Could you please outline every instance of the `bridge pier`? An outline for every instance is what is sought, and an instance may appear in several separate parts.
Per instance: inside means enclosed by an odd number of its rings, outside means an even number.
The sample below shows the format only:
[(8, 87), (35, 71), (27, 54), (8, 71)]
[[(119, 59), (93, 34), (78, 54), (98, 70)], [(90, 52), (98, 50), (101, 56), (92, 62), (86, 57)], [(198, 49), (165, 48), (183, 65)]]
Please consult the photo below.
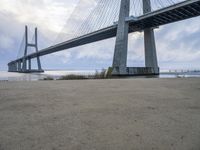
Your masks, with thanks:
[[(153, 74), (159, 74), (159, 69), (157, 60), (156, 47), (155, 41), (154, 30), (153, 28), (147, 28), (145, 29), (144, 30), (144, 41), (145, 49), (144, 47), (145, 51), (145, 66), (148, 68), (152, 68)], [(143, 0), (143, 13), (145, 14), (151, 12), (151, 4), (150, 0)]]
[(12, 72), (16, 72), (17, 70), (17, 62), (12, 62), (14, 63), (9, 64), (9, 71)]
[[(157, 61), (156, 47), (155, 43), (154, 30), (151, 28), (144, 29), (144, 35), (145, 55), (145, 67), (127, 67), (127, 56), (128, 42), (129, 24), (126, 20), (127, 17), (129, 17), (130, 1), (131, 0), (121, 0), (121, 4), (119, 18), (117, 30), (116, 40), (115, 47), (113, 62), (112, 69), (112, 75), (123, 75), (155, 75), (159, 74), (159, 69)], [(144, 14), (150, 12), (151, 10), (151, 4), (150, 0), (143, 0), (143, 10)]]
[(9, 72), (12, 72), (12, 64), (10, 64), (8, 65), (9, 69)]
[(31, 59), (29, 57), (28, 62), (28, 67), (29, 65), (28, 70), (31, 71)]
[(12, 64), (12, 69), (11, 69), (13, 73), (14, 71), (14, 64)]
[(38, 55), (37, 59), (38, 69), (38, 71), (45, 72), (42, 70), (41, 63)]
[(17, 71), (17, 65), (16, 61), (13, 65), (14, 69), (14, 72)]
[(22, 62), (21, 60), (19, 61), (18, 62), (18, 72), (21, 72), (22, 70), (22, 64), (21, 66)]
[(10, 64), (9, 67), (9, 71), (12, 72), (12, 64)]
[(127, 75), (127, 68), (126, 70), (127, 62), (127, 58), (128, 42), (128, 38), (129, 24), (130, 23), (126, 22), (126, 18), (129, 17), (130, 1), (131, 0), (121, 0), (121, 4), (119, 18), (117, 30), (116, 41), (114, 53), (113, 64), (113, 68), (112, 75)]
[[(37, 54), (38, 52), (38, 39), (37, 28), (35, 28), (35, 47)], [(40, 58), (41, 57), (37, 56), (37, 62), (38, 68), (38, 72), (45, 72), (42, 70), (41, 63)]]
[(24, 57), (22, 63), (22, 68), (21, 72), (24, 72), (25, 73), (27, 69), (27, 61)]

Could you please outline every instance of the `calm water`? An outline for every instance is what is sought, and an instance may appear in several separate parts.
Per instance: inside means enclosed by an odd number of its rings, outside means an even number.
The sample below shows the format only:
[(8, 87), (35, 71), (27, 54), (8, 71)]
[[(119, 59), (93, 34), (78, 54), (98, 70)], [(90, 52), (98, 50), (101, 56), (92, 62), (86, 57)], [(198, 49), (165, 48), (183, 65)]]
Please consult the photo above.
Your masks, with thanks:
[[(62, 76), (71, 74), (82, 75), (90, 75), (95, 74), (96, 71), (94, 70), (84, 70), (80, 71), (46, 71), (43, 73), (34, 73), (30, 74), (16, 73), (9, 73), (5, 71), (0, 71), (0, 81), (35, 81), (43, 79), (47, 77), (52, 77), (55, 79), (57, 79), (61, 77)], [(157, 75), (156, 78), (181, 78), (196, 77), (200, 77), (200, 72), (191, 72), (193, 71), (187, 72), (175, 72), (164, 71), (166, 72), (161, 71), (161, 73), (158, 77)], [(143, 77), (139, 77), (142, 78), (146, 78), (144, 75)]]

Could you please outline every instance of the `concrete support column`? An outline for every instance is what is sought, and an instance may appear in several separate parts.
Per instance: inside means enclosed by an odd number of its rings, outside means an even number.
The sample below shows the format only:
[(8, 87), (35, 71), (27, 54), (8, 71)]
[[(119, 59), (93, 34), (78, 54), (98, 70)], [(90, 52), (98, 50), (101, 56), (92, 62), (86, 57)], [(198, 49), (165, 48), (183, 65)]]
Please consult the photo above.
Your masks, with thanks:
[(28, 40), (28, 28), (26, 25), (25, 30), (25, 48), (23, 61), (22, 72), (26, 72), (27, 68), (27, 64), (25, 56), (26, 57), (27, 56), (27, 52)]
[(12, 71), (11, 66), (10, 64), (9, 66), (9, 72), (11, 72)]
[(12, 65), (10, 63), (9, 69), (10, 67), (10, 72), (12, 72)]
[(16, 69), (16, 63), (13, 63), (13, 71), (17, 70)]
[(149, 67), (158, 68), (158, 64), (157, 59), (156, 49), (155, 40), (154, 33), (153, 29), (146, 29), (144, 30), (144, 34), (145, 50), (145, 63), (146, 67)]
[(12, 64), (12, 71), (14, 71), (14, 64)]
[[(36, 51), (38, 54), (38, 39), (37, 28), (35, 28), (35, 39)], [(37, 57), (38, 69), (40, 72), (42, 70), (41, 65), (40, 59), (38, 55)]]
[(27, 59), (23, 58), (22, 67), (22, 72), (26, 72), (27, 70)]
[(17, 63), (15, 61), (14, 66), (14, 71), (18, 70), (17, 69)]
[(13, 67), (11, 63), (10, 65), (10, 67), (11, 73), (13, 71)]
[[(159, 71), (157, 59), (156, 48), (155, 41), (154, 30), (151, 28), (146, 28), (148, 29), (144, 29), (144, 37), (145, 53), (145, 66), (148, 67), (154, 68), (155, 72), (155, 73), (159, 73)], [(150, 0), (143, 0), (143, 13), (145, 14), (151, 12), (151, 4)]]
[(21, 69), (20, 67), (20, 72), (22, 72), (22, 65), (23, 61), (21, 60), (20, 59), (20, 63)]
[(126, 75), (127, 73), (126, 66), (127, 68), (127, 61), (128, 37), (129, 24), (125, 21), (127, 16), (128, 17), (129, 17), (130, 1), (131, 0), (121, 0), (121, 6), (120, 11), (118, 24), (117, 31), (115, 47), (113, 62), (113, 70), (112, 74), (115, 75)]
[(18, 64), (19, 63), (15, 62), (15, 71), (18, 71)]
[(28, 68), (30, 72), (31, 70), (31, 59), (30, 58), (28, 60), (29, 68)]
[(12, 64), (12, 71), (14, 71), (14, 64)]
[(21, 65), (21, 61), (22, 60), (18, 61), (18, 72), (21, 72), (21, 68), (22, 70)]
[(18, 71), (17, 70), (17, 65), (16, 61), (13, 65), (14, 72)]
[(17, 63), (14, 63), (14, 71), (17, 71)]
[(11, 70), (15, 71), (15, 64), (13, 63), (12, 67), (13, 69)]
[(12, 71), (12, 64), (9, 64), (9, 67), (11, 73)]
[(41, 71), (42, 70), (41, 65), (40, 59), (38, 55), (37, 60), (38, 66), (38, 70)]
[(15, 71), (15, 63), (13, 63), (13, 71)]

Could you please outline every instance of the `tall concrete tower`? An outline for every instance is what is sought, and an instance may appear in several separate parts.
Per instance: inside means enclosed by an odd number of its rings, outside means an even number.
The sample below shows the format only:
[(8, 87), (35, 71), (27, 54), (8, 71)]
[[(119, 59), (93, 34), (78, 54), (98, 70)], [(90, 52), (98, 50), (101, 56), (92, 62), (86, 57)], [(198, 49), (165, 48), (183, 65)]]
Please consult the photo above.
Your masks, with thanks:
[[(151, 28), (146, 28), (148, 29), (144, 29), (144, 37), (145, 53), (145, 66), (151, 68), (153, 68), (156, 75), (157, 74), (159, 73), (158, 63), (157, 60), (156, 48), (155, 41), (154, 30)], [(143, 0), (143, 13), (145, 14), (151, 12), (151, 1), (149, 0)]]
[[(25, 30), (25, 45), (24, 56), (22, 60), (22, 67), (21, 69), (21, 64), (20, 60), (18, 63), (19, 63), (18, 67), (19, 65), (18, 71), (21, 72), (25, 72), (23, 73), (30, 72), (43, 72), (42, 67), (41, 69), (41, 64), (39, 56), (37, 56), (37, 61), (38, 69), (36, 70), (32, 70), (31, 67), (31, 58), (26, 58), (28, 49), (28, 47), (32, 47), (35, 48), (37, 54), (38, 52), (38, 39), (37, 28), (35, 28), (35, 42), (33, 43), (29, 43), (28, 40), (28, 28), (26, 25)], [(27, 60), (28, 62), (28, 67), (27, 64)]]
[(127, 52), (128, 46), (127, 48), (128, 42), (128, 37), (129, 23), (126, 22), (126, 18), (129, 17), (130, 1), (131, 0), (121, 0), (121, 4), (119, 18), (117, 30), (116, 42), (115, 47), (113, 62), (113, 70), (112, 74), (115, 75), (126, 75), (127, 73), (126, 69), (127, 65)]

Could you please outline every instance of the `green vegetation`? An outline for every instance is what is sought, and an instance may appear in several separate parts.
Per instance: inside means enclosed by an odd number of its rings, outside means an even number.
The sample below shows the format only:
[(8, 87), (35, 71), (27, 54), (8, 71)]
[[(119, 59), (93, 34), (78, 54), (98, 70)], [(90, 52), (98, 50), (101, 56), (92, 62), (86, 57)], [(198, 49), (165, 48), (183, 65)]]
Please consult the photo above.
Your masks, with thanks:
[[(112, 78), (111, 74), (112, 70), (111, 69), (105, 70), (107, 69), (103, 69), (100, 71), (96, 71), (94, 75), (78, 75), (72, 74), (63, 76), (56, 80), (81, 80), (96, 79), (107, 79)], [(54, 78), (52, 77), (47, 77), (42, 80), (54, 80)]]
[(59, 79), (57, 80), (80, 80), (95, 79), (106, 79), (111, 78), (110, 74), (108, 77), (107, 72), (107, 70), (106, 69), (102, 69), (99, 73), (99, 71), (95, 71), (97, 72), (93, 75), (74, 75), (74, 74), (63, 76)]
[(106, 73), (107, 71), (104, 69), (103, 68), (100, 72), (96, 71), (97, 72), (93, 75), (89, 76), (90, 78), (95, 79), (106, 79), (107, 78)]
[(44, 78), (41, 80), (46, 80), (44, 81), (50, 80), (54, 80), (54, 78), (52, 77), (48, 77), (50, 76)]
[(72, 74), (70, 75), (62, 76), (62, 77), (57, 80), (83, 80), (88, 79), (88, 77), (83, 75), (76, 75)]

